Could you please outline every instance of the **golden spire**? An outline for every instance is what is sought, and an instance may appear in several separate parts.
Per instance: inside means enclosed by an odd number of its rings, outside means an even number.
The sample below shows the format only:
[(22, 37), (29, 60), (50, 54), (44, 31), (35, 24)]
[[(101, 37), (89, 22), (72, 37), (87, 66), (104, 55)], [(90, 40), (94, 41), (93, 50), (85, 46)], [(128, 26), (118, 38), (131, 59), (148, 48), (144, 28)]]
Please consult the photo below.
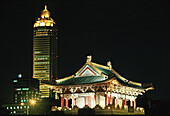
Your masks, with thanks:
[(50, 13), (47, 9), (47, 5), (45, 5), (45, 9), (41, 12), (41, 17), (44, 18), (49, 18), (50, 17)]
[(42, 11), (47, 11), (47, 5), (45, 5), (45, 9)]

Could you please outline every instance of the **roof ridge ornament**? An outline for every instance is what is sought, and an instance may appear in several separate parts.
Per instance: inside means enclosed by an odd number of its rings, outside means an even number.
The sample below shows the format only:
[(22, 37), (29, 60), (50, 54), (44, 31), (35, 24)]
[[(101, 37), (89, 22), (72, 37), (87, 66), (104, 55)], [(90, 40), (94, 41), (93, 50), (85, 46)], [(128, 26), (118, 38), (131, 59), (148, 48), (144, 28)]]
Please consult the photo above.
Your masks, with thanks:
[(107, 65), (111, 71), (112, 68), (111, 61), (109, 61), (108, 60)]
[(85, 62), (90, 63), (92, 59), (92, 58), (91, 54), (90, 56), (87, 56), (87, 61)]

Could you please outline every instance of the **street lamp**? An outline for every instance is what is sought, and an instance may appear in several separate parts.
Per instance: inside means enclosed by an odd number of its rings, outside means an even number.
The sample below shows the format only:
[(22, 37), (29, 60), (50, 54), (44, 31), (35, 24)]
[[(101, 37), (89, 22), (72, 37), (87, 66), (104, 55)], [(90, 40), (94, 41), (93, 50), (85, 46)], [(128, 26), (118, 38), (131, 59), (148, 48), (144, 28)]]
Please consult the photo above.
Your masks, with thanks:
[(30, 102), (30, 103), (33, 107), (32, 108), (33, 113), (34, 111), (34, 105), (36, 104), (36, 100), (32, 99)]
[(36, 102), (33, 98), (30, 102), (33, 106), (34, 106), (34, 105)]

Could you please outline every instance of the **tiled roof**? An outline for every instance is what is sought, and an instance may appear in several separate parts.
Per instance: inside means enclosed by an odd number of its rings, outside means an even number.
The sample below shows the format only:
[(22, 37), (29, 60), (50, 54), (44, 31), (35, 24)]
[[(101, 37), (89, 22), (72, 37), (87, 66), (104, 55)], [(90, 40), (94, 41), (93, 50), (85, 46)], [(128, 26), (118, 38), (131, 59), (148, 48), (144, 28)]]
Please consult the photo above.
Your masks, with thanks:
[(112, 71), (101, 67), (95, 66), (97, 68), (104, 73), (104, 74), (109, 76), (110, 75), (114, 74)]
[[(91, 84), (103, 82), (108, 81), (113, 78), (117, 80), (121, 85), (131, 87), (142, 89), (145, 89), (149, 87), (143, 87), (141, 83), (138, 83), (130, 81), (119, 75), (115, 70), (111, 68), (110, 70), (109, 67), (94, 63), (86, 63), (78, 72), (73, 75), (69, 77), (64, 78), (57, 81), (55, 82), (57, 83), (43, 82), (45, 84), (49, 84), (59, 86), (77, 85), (87, 84)], [(87, 65), (94, 71), (99, 75), (83, 76), (76, 76), (80, 74), (85, 67)], [(103, 73), (104, 75), (101, 74)], [(105, 77), (106, 76), (108, 77)]]
[(104, 77), (100, 76), (84, 76), (80, 77), (74, 77), (64, 81), (58, 82), (57, 81), (56, 85), (73, 85), (84, 84), (88, 84), (98, 82), (104, 81), (106, 79)]
[[(117, 81), (121, 83), (122, 85), (136, 88), (140, 88), (145, 89), (141, 86), (140, 86), (126, 82), (120, 78), (119, 77), (119, 76), (115, 74), (110, 70), (100, 67), (96, 66), (96, 68), (97, 68), (103, 72), (105, 74), (109, 76), (114, 75), (116, 77)], [(113, 77), (108, 77), (111, 78)]]

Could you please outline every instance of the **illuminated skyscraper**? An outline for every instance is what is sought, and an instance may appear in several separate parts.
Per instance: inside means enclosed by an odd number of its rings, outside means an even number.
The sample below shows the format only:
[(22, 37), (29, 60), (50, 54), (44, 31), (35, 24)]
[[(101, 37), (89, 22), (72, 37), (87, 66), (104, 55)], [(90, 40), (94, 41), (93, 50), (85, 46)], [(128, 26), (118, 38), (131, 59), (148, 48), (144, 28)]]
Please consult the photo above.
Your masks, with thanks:
[(57, 50), (57, 28), (56, 28), (54, 20), (50, 17), (50, 13), (47, 9), (47, 7), (45, 4), (45, 8), (41, 13), (41, 17), (34, 23), (33, 32), (33, 78), (40, 80), (40, 86), (41, 98), (48, 97), (50, 97), (52, 92), (50, 92), (50, 90), (48, 87), (41, 84), (41, 80), (45, 80), (52, 81), (57, 77), (57, 57), (58, 59)]

